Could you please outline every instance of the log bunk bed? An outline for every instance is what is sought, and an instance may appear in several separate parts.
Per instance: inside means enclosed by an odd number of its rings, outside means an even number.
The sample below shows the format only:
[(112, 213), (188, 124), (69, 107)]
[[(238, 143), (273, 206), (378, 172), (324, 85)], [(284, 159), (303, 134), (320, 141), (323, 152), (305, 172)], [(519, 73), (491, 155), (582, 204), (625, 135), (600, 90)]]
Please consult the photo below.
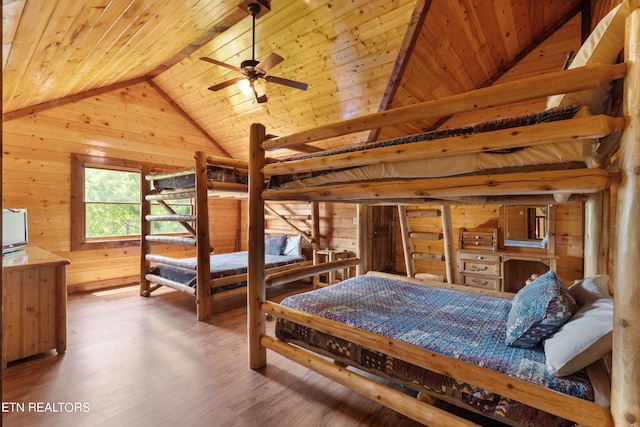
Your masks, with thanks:
[[(248, 319), (249, 365), (253, 370), (266, 366), (268, 348), (413, 419), (428, 425), (476, 425), (432, 405), (429, 395), (448, 400), (440, 391), (423, 387), (423, 378), (438, 375), (454, 379), (454, 383), (464, 387), (456, 393), (472, 400), (499, 395), (498, 406), (490, 416), (508, 412), (506, 400), (521, 402), (520, 419), (500, 419), (513, 425), (529, 425), (528, 415), (542, 414), (548, 425), (632, 426), (640, 423), (640, 377), (638, 370), (640, 355), (640, 264), (640, 171), (640, 1), (625, 1), (616, 13), (621, 13), (624, 41), (619, 41), (618, 51), (624, 49), (624, 62), (602, 63), (577, 64), (570, 69), (497, 85), (433, 101), (390, 110), (267, 140), (263, 124), (253, 124), (250, 133)], [(590, 373), (606, 359), (610, 361), (600, 378), (611, 384), (602, 391), (581, 370), (565, 377), (552, 376), (545, 368), (545, 351), (539, 346), (526, 350), (524, 375), (492, 366), (490, 361), (476, 360), (458, 348), (448, 352), (443, 330), (454, 329), (452, 317), (463, 318), (475, 302), (501, 305), (503, 309), (485, 310), (502, 325), (494, 331), (494, 347), (505, 347), (507, 352), (523, 350), (505, 345), (507, 314), (519, 301), (516, 295), (432, 281), (421, 281), (376, 273), (353, 278), (336, 285), (288, 298), (280, 304), (265, 300), (265, 286), (283, 283), (359, 261), (353, 259), (265, 275), (263, 228), (264, 202), (294, 200), (351, 202), (360, 204), (438, 204), (443, 200), (482, 200), (486, 203), (505, 203), (522, 198), (561, 203), (577, 196), (585, 198), (585, 273), (596, 274), (602, 262), (599, 231), (608, 229), (607, 217), (591, 201), (606, 198), (611, 187), (616, 189), (616, 231), (612, 278), (601, 300), (610, 299), (611, 314), (605, 322), (612, 331), (612, 352), (589, 367)], [(271, 163), (265, 160), (265, 150), (297, 147), (323, 139), (400, 123), (443, 117), (489, 107), (604, 87), (613, 81), (622, 81), (622, 118), (602, 114), (451, 138), (443, 142), (411, 142), (401, 146), (384, 147)], [(331, 183), (297, 188), (263, 188), (264, 178), (303, 172), (381, 164), (385, 158), (439, 160), (450, 156), (554, 143), (557, 147), (575, 140), (597, 138), (590, 167), (543, 169), (528, 167), (446, 177), (402, 178)], [(452, 306), (445, 310), (455, 313), (435, 333), (435, 342), (421, 346), (422, 341), (431, 342), (414, 330), (393, 334), (395, 327), (376, 322), (397, 306), (409, 305), (388, 292), (395, 285), (421, 293), (447, 293), (436, 302), (410, 312), (410, 318), (444, 305), (453, 294), (466, 298), (461, 310)], [(418, 399), (372, 379), (370, 373), (404, 384), (426, 398)], [(422, 377), (396, 378), (389, 368), (405, 365), (408, 371), (421, 372)], [(277, 317), (275, 337), (266, 334), (266, 314)], [(571, 287), (576, 295), (583, 295), (577, 285), (585, 288), (601, 279), (587, 278)], [(359, 302), (372, 297), (373, 313), (364, 311)], [(319, 346), (320, 336), (328, 336), (334, 350)], [(610, 406), (600, 402), (600, 392), (610, 395)], [(574, 392), (592, 387), (591, 396)], [(352, 304), (346, 312), (335, 307), (341, 304)], [(317, 338), (310, 343), (304, 340), (306, 334)], [(384, 282), (379, 292), (372, 282)], [(552, 390), (551, 382), (565, 384)], [(576, 296), (578, 308), (586, 303)], [(473, 409), (469, 401), (460, 406)], [(439, 387), (450, 387), (442, 380)], [(360, 260), (359, 273), (365, 271)], [(381, 293), (380, 300), (371, 295)]]
[[(214, 301), (246, 292), (247, 251), (214, 255), (210, 243), (209, 212), (208, 201), (218, 199), (246, 199), (248, 166), (246, 162), (215, 156), (208, 156), (203, 152), (196, 152), (195, 167), (172, 172), (148, 174), (145, 178), (150, 184), (143, 189), (142, 200), (141, 276), (140, 295), (148, 297), (155, 290), (164, 286), (195, 296), (198, 320), (205, 321), (209, 319)], [(291, 240), (296, 247), (288, 254), (268, 255), (269, 265), (267, 272), (284, 271), (294, 266), (309, 265), (313, 262), (301, 255), (301, 239), (305, 240), (316, 249), (318, 239), (317, 208), (317, 203), (312, 207), (311, 230), (303, 230), (268, 206), (264, 207), (271, 216), (282, 221), (292, 234), (285, 239), (281, 231), (274, 239), (283, 245)], [(152, 243), (176, 244), (195, 248), (195, 258), (174, 258), (152, 253)], [(172, 235), (152, 234), (153, 221), (176, 221), (182, 225), (188, 235)], [(176, 213), (166, 201), (189, 198), (194, 200), (194, 215), (183, 215)], [(156, 202), (166, 210), (167, 214), (151, 215), (151, 202)]]

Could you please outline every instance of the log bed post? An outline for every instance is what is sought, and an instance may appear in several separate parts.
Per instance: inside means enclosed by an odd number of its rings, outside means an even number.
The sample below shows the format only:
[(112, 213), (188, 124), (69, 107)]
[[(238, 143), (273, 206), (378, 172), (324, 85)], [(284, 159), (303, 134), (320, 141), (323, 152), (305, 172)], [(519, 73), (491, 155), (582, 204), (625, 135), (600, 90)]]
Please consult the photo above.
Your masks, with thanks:
[(610, 233), (612, 232), (611, 227), (610, 211), (611, 207), (611, 192), (610, 187), (602, 191), (603, 199), (602, 209), (600, 218), (602, 231), (600, 236), (599, 253), (599, 266), (598, 270), (600, 274), (609, 274), (610, 270), (609, 262), (610, 252)]
[(248, 225), (248, 259), (247, 308), (249, 363), (250, 368), (257, 369), (266, 366), (266, 349), (261, 343), (261, 339), (265, 332), (265, 315), (261, 307), (266, 298), (265, 280), (264, 208), (265, 204), (262, 195), (264, 180), (263, 168), (265, 164), (265, 151), (262, 146), (265, 139), (265, 128), (262, 124), (254, 123), (250, 127), (249, 189), (248, 208), (249, 212)]
[(204, 152), (197, 152), (195, 160), (195, 172), (196, 198), (195, 202), (196, 216), (196, 254), (198, 259), (197, 264), (197, 282), (196, 293), (197, 317), (199, 321), (205, 321), (211, 316), (210, 255), (210, 241), (208, 211), (207, 168), (207, 160)]
[[(311, 243), (313, 258), (313, 263), (317, 264), (319, 260), (318, 258), (317, 251), (321, 248), (320, 243), (320, 215), (319, 202), (315, 201), (311, 203), (312, 218), (311, 237)], [(319, 284), (319, 275), (312, 276), (312, 285), (313, 289), (318, 288)]]
[[(141, 227), (140, 250), (141, 257), (140, 266), (140, 296), (149, 296), (150, 284), (149, 280), (145, 277), (150, 268), (150, 262), (146, 259), (146, 255), (151, 253), (151, 243), (146, 240), (146, 236), (151, 234), (151, 222), (146, 220), (146, 216), (151, 213), (150, 208), (151, 202), (145, 197), (150, 193), (151, 183), (145, 180), (142, 180), (141, 191)], [(145, 176), (149, 172), (147, 167), (142, 167), (142, 176)]]
[(623, 110), (627, 124), (621, 136), (620, 147), (620, 163), (621, 181), (618, 188), (616, 225), (617, 257), (615, 268), (614, 297), (614, 324), (611, 411), (616, 426), (636, 426), (640, 424), (640, 283), (640, 198), (640, 0), (630, 0), (631, 12), (626, 21), (625, 42), (625, 59), (628, 69), (624, 82), (625, 91)]
[(585, 213), (584, 248), (583, 271), (583, 277), (587, 277), (601, 273), (599, 269), (600, 237), (602, 230), (601, 218), (603, 198), (603, 192), (600, 192), (592, 194), (588, 194), (584, 209)]

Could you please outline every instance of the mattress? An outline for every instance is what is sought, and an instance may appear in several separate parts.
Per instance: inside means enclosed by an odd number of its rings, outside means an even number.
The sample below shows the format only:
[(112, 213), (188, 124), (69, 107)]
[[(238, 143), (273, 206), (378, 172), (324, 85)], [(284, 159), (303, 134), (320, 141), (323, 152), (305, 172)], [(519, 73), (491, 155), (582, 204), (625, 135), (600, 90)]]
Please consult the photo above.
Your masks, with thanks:
[[(234, 183), (247, 184), (249, 178), (245, 175), (239, 174), (232, 168), (209, 165), (207, 167), (207, 180), (210, 181)], [(195, 174), (190, 174), (175, 177), (153, 180), (153, 187), (157, 190), (180, 189), (187, 188), (191, 188), (195, 186)]]
[[(248, 262), (248, 251), (237, 252), (211, 255), (210, 260), (210, 270), (212, 279), (246, 273)], [(196, 275), (197, 257), (192, 257), (180, 261), (192, 263), (192, 269), (178, 267), (160, 263), (155, 265), (148, 272), (192, 287), (196, 287)], [(291, 264), (304, 261), (304, 257), (284, 255), (265, 255), (265, 268), (271, 268)], [(238, 283), (221, 287), (211, 288), (214, 293), (242, 286), (246, 286), (246, 280)]]
[[(425, 286), (377, 276), (359, 276), (332, 286), (286, 298), (282, 305), (321, 316), (342, 323), (477, 365), (573, 396), (593, 401), (594, 391), (584, 370), (566, 377), (555, 377), (547, 372), (543, 347), (524, 349), (505, 346), (506, 321), (511, 304), (510, 300)], [(471, 385), (465, 384), (405, 362), (289, 321), (278, 319), (276, 326), (276, 337), (291, 342), (410, 387), (417, 391), (426, 391), (440, 396), (444, 401), (458, 400), (457, 404), (503, 422), (534, 426), (559, 425), (573, 425), (573, 423)]]
[[(448, 157), (395, 162), (391, 161), (329, 172), (297, 174), (272, 178), (271, 187), (297, 188), (336, 183), (391, 179), (416, 178), (430, 178), (468, 174), (516, 167), (578, 163), (585, 167), (590, 164), (593, 140), (571, 140), (534, 146), (449, 156)], [(322, 155), (328, 155), (387, 146), (405, 144), (420, 141), (442, 139), (444, 145), (447, 137), (466, 135), (560, 120), (589, 115), (588, 109), (576, 106), (558, 108), (516, 117), (485, 122), (478, 124), (451, 129), (432, 131), (400, 138), (368, 144), (358, 144), (313, 154), (295, 157), (295, 159), (307, 158)]]

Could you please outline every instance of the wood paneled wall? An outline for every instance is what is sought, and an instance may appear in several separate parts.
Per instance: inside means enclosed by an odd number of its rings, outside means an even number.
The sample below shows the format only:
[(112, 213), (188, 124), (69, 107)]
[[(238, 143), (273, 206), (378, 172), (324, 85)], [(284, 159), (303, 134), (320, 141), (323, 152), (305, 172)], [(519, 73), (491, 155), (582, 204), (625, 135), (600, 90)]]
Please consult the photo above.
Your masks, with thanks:
[[(71, 153), (127, 159), (162, 165), (180, 167), (191, 166), (194, 152), (200, 149), (212, 155), (222, 155), (219, 150), (151, 87), (147, 84), (141, 83), (3, 123), (3, 207), (23, 207), (28, 209), (30, 245), (37, 246), (72, 260), (68, 270), (68, 285), (75, 289), (92, 282), (100, 282), (104, 285), (119, 285), (139, 277), (139, 248), (105, 250), (70, 251), (70, 168)], [(236, 245), (237, 213), (237, 201), (219, 201), (209, 207), (213, 216), (224, 224), (223, 228), (211, 230), (215, 249), (234, 249)], [(166, 246), (160, 250), (165, 253), (184, 252), (179, 248)]]
[[(355, 255), (357, 248), (357, 225), (353, 224), (356, 216), (356, 206), (352, 204), (330, 203), (319, 203), (320, 216), (319, 220), (320, 232), (320, 248), (331, 248), (339, 250), (346, 250)], [(267, 203), (281, 215), (311, 215), (311, 204), (303, 202), (285, 203)], [(241, 244), (242, 250), (246, 250), (247, 240), (246, 235), (247, 231), (246, 202), (242, 202), (241, 233)], [(266, 219), (266, 229), (283, 232), (283, 234), (292, 234), (277, 220)], [(311, 219), (303, 223), (299, 221), (295, 224), (301, 226), (306, 224), (311, 225)], [(309, 249), (310, 245), (303, 242), (303, 248)]]
[[(582, 277), (583, 267), (583, 209), (581, 204), (554, 206), (556, 221), (556, 238), (555, 253), (559, 257), (557, 273), (568, 284)], [(458, 250), (458, 238), (460, 228), (472, 229), (481, 228), (498, 228), (499, 218), (499, 206), (490, 205), (451, 206), (455, 250)], [(399, 272), (406, 273), (401, 236), (398, 225), (394, 240), (394, 270)], [(446, 275), (445, 262), (440, 262), (417, 260), (416, 265), (416, 272), (424, 272), (439, 275)], [(444, 253), (443, 241), (433, 243), (430, 247), (414, 247), (414, 250), (429, 253)], [(425, 227), (419, 231), (438, 231), (433, 220), (423, 219)], [(437, 209), (439, 205), (431, 207)], [(420, 223), (414, 220), (413, 224)]]

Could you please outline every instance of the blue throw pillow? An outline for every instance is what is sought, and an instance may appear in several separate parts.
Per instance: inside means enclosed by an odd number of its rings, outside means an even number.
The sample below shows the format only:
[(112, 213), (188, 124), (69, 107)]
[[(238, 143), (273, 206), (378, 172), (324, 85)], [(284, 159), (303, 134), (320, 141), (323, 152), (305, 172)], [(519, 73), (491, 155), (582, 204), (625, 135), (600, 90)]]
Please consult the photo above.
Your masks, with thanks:
[(279, 236), (265, 236), (265, 255), (280, 255), (282, 254), (287, 237), (287, 235), (283, 235)]
[(551, 270), (540, 276), (520, 290), (513, 299), (507, 322), (506, 344), (511, 346), (525, 348), (533, 347), (540, 344), (547, 338), (551, 336), (565, 324), (578, 309), (574, 298), (553, 270)]

